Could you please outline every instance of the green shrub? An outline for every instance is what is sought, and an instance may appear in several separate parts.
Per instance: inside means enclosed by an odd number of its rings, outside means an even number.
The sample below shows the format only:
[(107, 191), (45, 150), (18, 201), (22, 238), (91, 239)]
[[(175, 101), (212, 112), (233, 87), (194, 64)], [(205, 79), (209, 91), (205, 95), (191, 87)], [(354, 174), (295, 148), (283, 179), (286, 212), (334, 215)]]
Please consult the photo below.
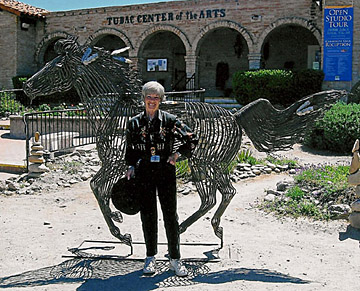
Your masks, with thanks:
[(293, 74), (291, 98), (289, 97), (290, 104), (306, 96), (322, 91), (322, 84), (324, 77), (324, 71), (308, 69), (298, 71), (294, 71)]
[(189, 166), (188, 161), (187, 159), (183, 160), (179, 160), (175, 165), (176, 167), (176, 176), (179, 178), (183, 178), (187, 179), (190, 178), (191, 174), (191, 171)]
[[(355, 192), (350, 189), (347, 181), (347, 177), (349, 172), (349, 166), (313, 165), (312, 166), (301, 169), (294, 178), (296, 184), (288, 189), (285, 195), (287, 199), (276, 198), (274, 201), (265, 201), (259, 205), (259, 208), (269, 212), (273, 212), (279, 215), (286, 215), (294, 217), (306, 216), (307, 217), (320, 220), (327, 220), (332, 217), (328, 210), (329, 203), (334, 204), (344, 204), (355, 199)], [(319, 191), (309, 191), (309, 189), (316, 189)]]
[[(22, 76), (16, 76), (12, 78), (12, 81), (14, 89), (21, 89), (23, 88), (23, 84), (27, 81), (30, 76), (20, 75)], [(18, 91), (14, 93), (16, 94), (16, 100), (25, 105), (30, 105), (30, 100), (27, 96), (23, 91)]]
[(3, 92), (1, 93), (0, 94), (0, 116), (5, 116), (9, 114), (16, 114), (21, 112), (25, 110), (25, 107), (18, 101), (16, 99), (14, 94), (9, 92)]
[(285, 195), (293, 200), (300, 201), (304, 196), (305, 194), (306, 193), (302, 191), (300, 187), (296, 186), (293, 186), (295, 187), (289, 189)]
[(321, 71), (308, 69), (294, 72), (285, 70), (276, 69), (274, 70), (240, 71), (237, 72), (233, 75), (232, 84), (234, 95), (239, 104), (245, 105), (260, 98), (264, 98), (268, 100), (273, 104), (280, 104), (286, 106), (308, 95), (321, 91), (321, 85), (325, 74)]
[(262, 98), (268, 99), (271, 103), (279, 103), (286, 98), (290, 89), (290, 86), (292, 78), (292, 72), (283, 70), (260, 70), (256, 71), (240, 71), (235, 73), (232, 80), (234, 96), (240, 104), (245, 105), (257, 99)]
[(350, 103), (352, 104), (346, 104), (339, 102), (326, 112), (322, 118), (315, 122), (314, 126), (307, 135), (304, 142), (311, 147), (319, 149), (329, 150), (342, 153), (351, 153), (354, 142), (360, 137), (360, 104)]

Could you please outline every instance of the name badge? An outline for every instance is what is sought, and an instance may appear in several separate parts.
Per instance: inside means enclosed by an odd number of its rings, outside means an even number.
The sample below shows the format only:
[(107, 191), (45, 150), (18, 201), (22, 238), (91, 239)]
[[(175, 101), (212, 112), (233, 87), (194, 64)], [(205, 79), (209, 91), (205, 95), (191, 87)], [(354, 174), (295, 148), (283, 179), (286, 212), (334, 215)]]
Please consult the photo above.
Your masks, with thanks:
[(160, 156), (158, 155), (153, 155), (152, 157), (151, 155), (150, 162), (160, 162)]

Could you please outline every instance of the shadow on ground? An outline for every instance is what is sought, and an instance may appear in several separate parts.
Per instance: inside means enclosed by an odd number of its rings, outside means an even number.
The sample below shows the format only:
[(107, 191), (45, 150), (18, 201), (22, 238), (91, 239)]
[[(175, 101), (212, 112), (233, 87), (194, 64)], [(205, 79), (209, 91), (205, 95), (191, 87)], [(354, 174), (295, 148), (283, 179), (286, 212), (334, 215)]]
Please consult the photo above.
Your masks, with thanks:
[(343, 153), (326, 150), (315, 149), (310, 147), (306, 145), (301, 144), (299, 148), (299, 149), (305, 153), (307, 153), (313, 155), (323, 156), (326, 157), (347, 156), (351, 157), (351, 153)]
[(237, 268), (215, 272), (211, 272), (210, 263), (200, 262), (184, 262), (189, 271), (189, 276), (181, 278), (174, 275), (173, 271), (168, 270), (168, 262), (158, 262), (158, 270), (156, 274), (152, 276), (143, 276), (142, 273), (143, 262), (131, 260), (97, 259), (80, 258), (65, 261), (58, 265), (44, 268), (6, 277), (0, 278), (0, 288), (11, 288), (44, 286), (54, 284), (69, 284), (76, 283), (82, 285), (76, 289), (79, 290), (135, 290), (139, 291), (152, 290), (159, 288), (187, 286), (201, 283), (204, 284), (221, 284), (240, 280), (279, 283), (307, 284), (311, 282), (266, 269), (259, 269)]
[(343, 241), (350, 238), (351, 239), (356, 240), (360, 242), (360, 230), (355, 228), (350, 225), (348, 225), (346, 231), (344, 232), (339, 232), (339, 240), (342, 241)]

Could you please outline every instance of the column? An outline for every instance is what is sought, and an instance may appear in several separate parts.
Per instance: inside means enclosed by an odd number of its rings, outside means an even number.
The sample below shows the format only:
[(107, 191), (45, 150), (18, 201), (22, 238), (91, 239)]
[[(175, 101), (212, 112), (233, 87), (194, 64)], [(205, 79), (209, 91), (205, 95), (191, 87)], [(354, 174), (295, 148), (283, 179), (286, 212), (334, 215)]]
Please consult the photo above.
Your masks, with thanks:
[(252, 69), (260, 69), (261, 67), (261, 54), (259, 53), (249, 53), (248, 55), (249, 67), (250, 71)]
[(195, 55), (187, 55), (183, 58), (185, 59), (186, 67), (186, 75), (187, 79), (191, 78), (194, 74), (195, 77), (194, 82), (190, 82), (186, 84), (187, 88), (185, 89), (197, 89), (198, 87), (198, 82), (197, 61), (198, 57)]

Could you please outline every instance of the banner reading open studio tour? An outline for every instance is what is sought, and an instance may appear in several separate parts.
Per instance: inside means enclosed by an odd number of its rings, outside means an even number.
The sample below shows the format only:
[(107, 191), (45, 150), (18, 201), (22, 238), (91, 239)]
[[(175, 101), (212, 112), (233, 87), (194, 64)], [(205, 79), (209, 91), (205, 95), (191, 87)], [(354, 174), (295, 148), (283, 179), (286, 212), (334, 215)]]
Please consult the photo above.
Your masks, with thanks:
[(325, 75), (325, 81), (351, 81), (352, 77), (352, 58), (353, 36), (353, 6), (329, 6), (324, 8), (324, 46), (323, 50), (324, 56), (323, 68)]

